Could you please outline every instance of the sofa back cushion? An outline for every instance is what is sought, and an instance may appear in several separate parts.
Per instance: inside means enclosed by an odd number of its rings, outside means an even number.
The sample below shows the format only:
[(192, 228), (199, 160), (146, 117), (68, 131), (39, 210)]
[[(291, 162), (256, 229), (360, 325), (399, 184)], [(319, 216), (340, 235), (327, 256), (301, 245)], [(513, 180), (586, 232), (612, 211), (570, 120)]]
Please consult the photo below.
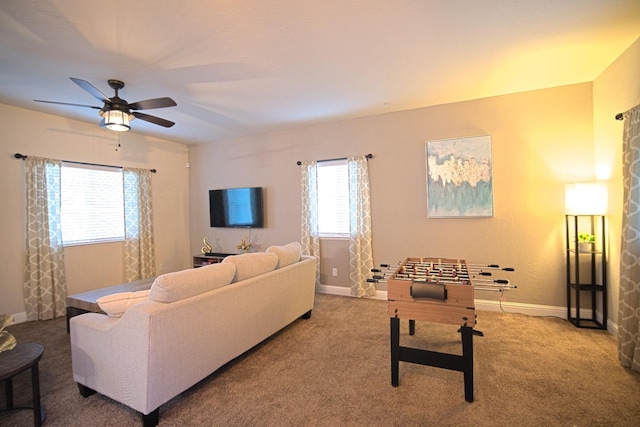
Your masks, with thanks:
[(296, 242), (292, 242), (286, 245), (278, 246), (271, 246), (265, 251), (268, 253), (275, 253), (278, 257), (278, 263), (276, 268), (282, 268), (299, 261), (301, 257), (301, 247), (300, 243)]
[(221, 264), (228, 264), (235, 265), (236, 273), (233, 282), (238, 282), (244, 280), (275, 270), (278, 260), (277, 255), (273, 253), (259, 252), (254, 253), (247, 253), (239, 255), (235, 255), (226, 257)]
[(149, 294), (149, 299), (155, 301), (169, 303), (188, 298), (226, 285), (231, 283), (236, 271), (234, 264), (229, 264), (217, 263), (197, 268), (190, 269), (164, 274), (157, 277), (151, 287)]

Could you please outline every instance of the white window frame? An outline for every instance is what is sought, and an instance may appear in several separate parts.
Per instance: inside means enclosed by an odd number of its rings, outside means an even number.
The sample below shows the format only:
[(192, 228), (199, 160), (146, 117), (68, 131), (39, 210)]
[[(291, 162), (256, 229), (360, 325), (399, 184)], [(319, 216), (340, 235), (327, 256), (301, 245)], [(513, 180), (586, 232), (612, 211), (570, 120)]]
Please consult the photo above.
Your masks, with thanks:
[(64, 246), (75, 246), (125, 241), (124, 215), (124, 192), (122, 168), (71, 162), (63, 162), (61, 169), (61, 223)]
[(348, 164), (346, 159), (317, 162), (317, 168), (318, 210), (318, 231), (320, 237), (329, 238), (348, 238), (350, 233), (349, 200), (349, 187)]

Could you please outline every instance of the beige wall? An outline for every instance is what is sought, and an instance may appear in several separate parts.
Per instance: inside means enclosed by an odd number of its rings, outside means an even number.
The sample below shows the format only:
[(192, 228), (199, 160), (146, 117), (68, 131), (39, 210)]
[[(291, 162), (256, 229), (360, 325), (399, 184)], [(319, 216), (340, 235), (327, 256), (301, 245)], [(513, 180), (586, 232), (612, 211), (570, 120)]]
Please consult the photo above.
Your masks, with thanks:
[(594, 148), (597, 170), (593, 171), (595, 178), (609, 180), (609, 208), (607, 218), (609, 226), (609, 259), (610, 273), (609, 313), (613, 321), (617, 323), (619, 288), (620, 241), (623, 197), (622, 192), (622, 135), (624, 123), (614, 119), (616, 114), (626, 111), (636, 105), (640, 104), (640, 37), (612, 64), (593, 82), (594, 114)]
[[(0, 189), (0, 226), (2, 241), (0, 248), (0, 269), (2, 273), (0, 284), (0, 313), (20, 314), (24, 312), (22, 291), (25, 251), (24, 235), (25, 219), (23, 172), (23, 161), (14, 159), (13, 154), (17, 152), (27, 155), (103, 164), (158, 169), (153, 178), (153, 195), (157, 268), (159, 273), (178, 270), (189, 266), (188, 170), (185, 166), (189, 158), (186, 145), (139, 136), (134, 131), (121, 135), (121, 146), (118, 152), (114, 133), (98, 127), (98, 116), (95, 125), (0, 104), (0, 127), (2, 131), (0, 163), (1, 184)], [(122, 244), (114, 243), (67, 248), (65, 254), (68, 294), (95, 289), (123, 282), (122, 263)]]
[[(640, 103), (640, 39), (593, 82), (482, 99), (352, 120), (314, 125), (256, 136), (187, 147), (182, 144), (142, 137), (132, 132), (122, 136), (122, 150), (116, 151), (115, 135), (93, 125), (0, 104), (0, 127), (2, 131), (0, 230), (4, 239), (0, 249), (3, 279), (0, 283), (0, 313), (21, 313), (24, 248), (24, 216), (22, 163), (12, 158), (13, 153), (126, 166), (158, 168), (154, 181), (154, 203), (158, 273), (189, 267), (191, 255), (199, 252), (205, 235), (216, 251), (234, 252), (244, 230), (213, 229), (208, 226), (208, 190), (216, 187), (265, 186), (266, 228), (252, 231), (251, 236), (257, 250), (299, 239), (300, 216), (299, 160), (322, 159), (374, 153), (374, 158), (369, 162), (373, 216), (374, 256), (377, 263), (399, 261), (410, 255), (462, 258), (475, 262), (492, 262), (517, 268), (513, 277), (519, 288), (508, 293), (506, 301), (560, 307), (565, 306), (564, 213), (564, 183), (594, 179), (602, 164), (610, 177), (610, 250), (611, 318), (616, 319), (621, 204), (620, 147), (622, 123), (612, 119), (615, 114)], [(426, 217), (425, 142), (429, 140), (491, 134), (493, 152), (495, 217), (486, 219), (430, 219)], [(66, 254), (69, 293), (74, 293), (122, 282), (122, 252), (118, 243), (68, 249)], [(349, 287), (345, 241), (323, 241), (323, 284)], [(480, 294), (479, 298), (497, 298), (492, 294)], [(331, 268), (338, 268), (338, 277), (331, 276)]]
[[(243, 234), (241, 230), (211, 229), (208, 224), (207, 189), (242, 186), (263, 186), (266, 190), (266, 229), (253, 230), (252, 237), (261, 247), (300, 239), (300, 192), (298, 160), (324, 159), (371, 153), (375, 156), (369, 163), (372, 203), (374, 254), (376, 263), (394, 263), (410, 256), (449, 257), (516, 267), (517, 271), (513, 277), (519, 288), (507, 294), (507, 300), (540, 305), (565, 306), (564, 215), (564, 183), (591, 177), (594, 166), (592, 114), (592, 84), (586, 83), (350, 120), (323, 124), (190, 147), (191, 235), (192, 251), (197, 252), (204, 235), (221, 250), (232, 251)], [(477, 135), (492, 135), (495, 217), (486, 219), (430, 219), (426, 217), (425, 160), (425, 141)], [(344, 245), (331, 241), (322, 257), (326, 263), (344, 265)], [(340, 286), (349, 286), (347, 268), (340, 268), (339, 277), (325, 278)], [(478, 296), (488, 299), (496, 298), (496, 293)], [(326, 273), (335, 265), (325, 265)]]

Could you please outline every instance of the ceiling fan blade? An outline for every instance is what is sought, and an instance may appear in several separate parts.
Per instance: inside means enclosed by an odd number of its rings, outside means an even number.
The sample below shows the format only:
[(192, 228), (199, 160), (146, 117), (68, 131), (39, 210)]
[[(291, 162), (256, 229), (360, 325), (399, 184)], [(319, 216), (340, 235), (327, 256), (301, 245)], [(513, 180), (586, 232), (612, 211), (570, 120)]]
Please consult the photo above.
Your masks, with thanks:
[(111, 104), (110, 99), (94, 86), (88, 82), (84, 80), (72, 77), (69, 78), (79, 86), (97, 99), (106, 104)]
[(83, 104), (79, 104), (62, 102), (51, 101), (43, 100), (33, 100), (37, 102), (38, 102), (54, 104), (65, 105), (71, 106), (84, 107), (96, 109), (101, 109), (101, 107), (88, 105)]
[(172, 99), (168, 97), (163, 97), (161, 98), (149, 99), (128, 104), (128, 108), (136, 110), (152, 109), (170, 107), (177, 106), (176, 102)]
[(136, 118), (158, 125), (168, 128), (173, 126), (175, 123), (171, 121), (165, 119), (150, 115), (138, 112), (133, 112), (130, 114), (133, 114)]

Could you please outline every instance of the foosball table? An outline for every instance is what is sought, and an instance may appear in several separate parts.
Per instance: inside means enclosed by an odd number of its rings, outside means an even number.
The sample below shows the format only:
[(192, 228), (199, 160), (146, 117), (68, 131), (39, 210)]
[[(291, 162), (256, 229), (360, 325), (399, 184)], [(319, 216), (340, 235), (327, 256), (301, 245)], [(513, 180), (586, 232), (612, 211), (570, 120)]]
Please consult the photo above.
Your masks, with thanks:
[[(509, 280), (493, 278), (494, 273), (515, 271), (512, 267), (502, 268), (497, 265), (468, 264), (463, 260), (432, 258), (408, 258), (396, 267), (384, 263), (380, 269), (374, 269), (370, 282), (386, 282), (388, 299), (387, 310), (390, 318), (391, 354), (391, 383), (396, 388), (399, 383), (399, 361), (431, 366), (463, 372), (464, 376), (465, 400), (473, 403), (473, 336), (483, 336), (483, 333), (474, 329), (477, 322), (477, 316), (475, 312), (474, 290), (502, 292), (507, 289), (516, 288)], [(400, 346), (400, 319), (409, 320), (409, 335), (415, 334), (415, 320), (456, 325), (459, 326), (462, 342), (462, 355), (444, 353)]]

